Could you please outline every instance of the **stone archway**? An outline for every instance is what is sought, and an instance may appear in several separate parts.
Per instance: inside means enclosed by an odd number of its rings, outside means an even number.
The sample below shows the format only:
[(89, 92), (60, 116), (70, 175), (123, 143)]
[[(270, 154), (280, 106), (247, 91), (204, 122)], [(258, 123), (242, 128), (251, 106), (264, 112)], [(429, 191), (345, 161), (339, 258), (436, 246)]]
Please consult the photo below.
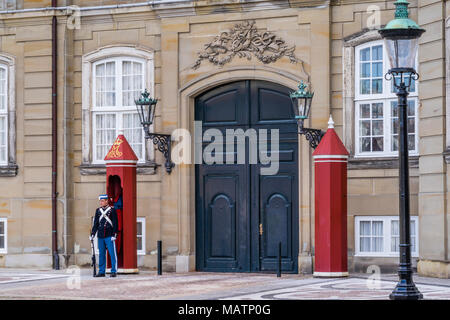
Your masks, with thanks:
[[(179, 111), (178, 116), (179, 127), (187, 130), (192, 133), (194, 132), (194, 118), (195, 98), (202, 93), (213, 88), (229, 82), (244, 80), (260, 80), (272, 82), (282, 85), (293, 90), (296, 90), (298, 84), (301, 80), (309, 82), (309, 75), (305, 73), (298, 75), (269, 67), (244, 66), (238, 67), (225, 68), (198, 77), (181, 87), (179, 91), (178, 100)], [(178, 234), (179, 254), (176, 258), (176, 272), (182, 272), (195, 271), (195, 166), (183, 164), (178, 167), (178, 226), (179, 233)], [(310, 201), (309, 197), (302, 197), (303, 192), (309, 196), (309, 183), (310, 179), (309, 172), (310, 164), (309, 153), (303, 152), (310, 147), (299, 138), (299, 172), (304, 173), (304, 181), (308, 181), (308, 187), (305, 193), (301, 186), (299, 186), (299, 206), (310, 206)], [(309, 212), (300, 212), (300, 220), (302, 220), (302, 215), (307, 214), (309, 220)], [(310, 229), (310, 225), (305, 225), (306, 231), (309, 235)], [(304, 231), (300, 224), (300, 233)]]

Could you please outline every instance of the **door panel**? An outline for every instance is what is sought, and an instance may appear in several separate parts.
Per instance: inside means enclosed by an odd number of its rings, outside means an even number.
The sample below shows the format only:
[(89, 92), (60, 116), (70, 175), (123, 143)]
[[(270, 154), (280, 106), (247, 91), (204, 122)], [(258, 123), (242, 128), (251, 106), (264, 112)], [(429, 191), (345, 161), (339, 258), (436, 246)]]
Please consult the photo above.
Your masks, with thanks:
[[(225, 135), (226, 129), (255, 129), (259, 134), (261, 129), (267, 129), (268, 153), (273, 152), (270, 145), (272, 130), (279, 129), (279, 169), (277, 174), (268, 176), (261, 175), (262, 164), (249, 164), (249, 154), (250, 147), (248, 138), (245, 146), (246, 164), (206, 164), (196, 165), (196, 244), (197, 270), (241, 272), (250, 271), (275, 271), (277, 265), (278, 243), (282, 242), (282, 268), (284, 272), (298, 272), (298, 167), (297, 126), (293, 116), (289, 94), (290, 90), (282, 86), (262, 81), (242, 81), (228, 84), (205, 93), (196, 99), (195, 119), (203, 122), (203, 132), (213, 127), (224, 133), (223, 142), (223, 150), (216, 153), (223, 153), (223, 162), (227, 151)], [(236, 141), (234, 141), (234, 152), (229, 151), (236, 161)], [(208, 148), (209, 142), (204, 142), (202, 149)], [(260, 236), (260, 224), (264, 232)]]
[(212, 127), (244, 125), (248, 125), (248, 120), (249, 116), (247, 103), (249, 98), (247, 92), (248, 90), (246, 82), (238, 82), (236, 83), (228, 84), (208, 92), (196, 99), (195, 119), (203, 123), (203, 127)]

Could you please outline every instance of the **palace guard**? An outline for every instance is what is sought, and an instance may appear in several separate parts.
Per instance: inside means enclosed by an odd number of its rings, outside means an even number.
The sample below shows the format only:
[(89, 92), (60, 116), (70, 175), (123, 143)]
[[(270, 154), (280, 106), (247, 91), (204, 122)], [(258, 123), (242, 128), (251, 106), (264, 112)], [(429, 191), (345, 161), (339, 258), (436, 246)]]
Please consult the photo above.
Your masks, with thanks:
[(99, 256), (99, 272), (95, 277), (105, 277), (106, 261), (106, 249), (107, 249), (111, 258), (111, 277), (116, 277), (117, 269), (117, 255), (115, 241), (117, 237), (118, 227), (118, 222), (116, 210), (108, 205), (108, 195), (104, 194), (99, 196), (100, 207), (95, 212), (94, 222), (89, 240), (92, 240), (97, 232)]

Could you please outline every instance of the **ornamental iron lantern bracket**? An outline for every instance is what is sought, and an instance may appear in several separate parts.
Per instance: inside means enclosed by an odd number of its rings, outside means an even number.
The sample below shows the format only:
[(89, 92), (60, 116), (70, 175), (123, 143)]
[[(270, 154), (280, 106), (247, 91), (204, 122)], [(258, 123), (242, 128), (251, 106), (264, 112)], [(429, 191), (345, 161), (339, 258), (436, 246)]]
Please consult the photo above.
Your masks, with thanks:
[(138, 112), (140, 120), (142, 126), (145, 134), (145, 139), (151, 139), (154, 145), (156, 145), (158, 150), (164, 155), (165, 159), (165, 164), (166, 172), (170, 174), (172, 169), (175, 165), (171, 159), (171, 134), (166, 134), (156, 133), (150, 132), (150, 127), (152, 124), (154, 119), (156, 106), (158, 99), (151, 98), (149, 93), (146, 88), (140, 98), (135, 100), (136, 108)]
[(314, 149), (318, 146), (325, 132), (319, 129), (309, 128), (304, 128), (304, 120), (308, 118), (309, 116), (312, 100), (314, 93), (306, 90), (307, 85), (302, 82), (298, 86), (298, 90), (291, 93), (290, 96), (292, 103), (293, 110), (298, 124), (298, 133), (304, 135), (310, 146)]

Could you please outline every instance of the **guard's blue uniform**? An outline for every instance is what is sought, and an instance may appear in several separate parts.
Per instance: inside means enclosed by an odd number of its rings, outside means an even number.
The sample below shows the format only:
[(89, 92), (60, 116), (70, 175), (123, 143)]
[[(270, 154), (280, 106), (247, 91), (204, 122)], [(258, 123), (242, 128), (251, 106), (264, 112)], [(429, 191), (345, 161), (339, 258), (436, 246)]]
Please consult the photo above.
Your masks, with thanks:
[(107, 207), (103, 207), (97, 208), (94, 219), (94, 224), (91, 233), (92, 238), (97, 233), (98, 242), (99, 258), (99, 274), (105, 274), (106, 264), (106, 249), (107, 249), (111, 258), (111, 273), (117, 273), (117, 253), (114, 240), (110, 239), (113, 237), (116, 238), (118, 230), (118, 221), (116, 211), (113, 207), (105, 206)]

